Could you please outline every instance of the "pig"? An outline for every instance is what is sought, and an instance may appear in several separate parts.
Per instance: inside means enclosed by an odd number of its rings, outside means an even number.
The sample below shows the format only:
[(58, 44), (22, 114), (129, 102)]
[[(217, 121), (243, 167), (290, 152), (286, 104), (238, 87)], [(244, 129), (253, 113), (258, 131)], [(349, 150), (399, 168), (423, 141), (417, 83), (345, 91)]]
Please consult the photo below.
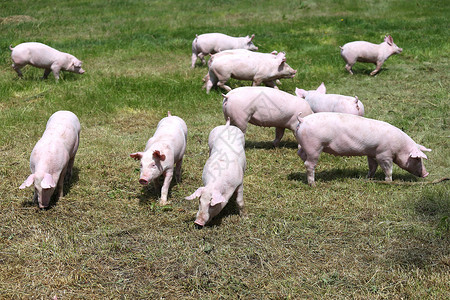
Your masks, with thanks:
[(64, 181), (68, 182), (72, 174), (75, 156), (78, 150), (80, 135), (80, 124), (76, 115), (69, 111), (56, 111), (49, 119), (47, 123), (46, 128), (41, 138), (36, 144), (32, 151), (30, 158), (30, 164), (31, 174), (23, 183), (19, 188), (24, 189), (34, 184), (35, 191), (33, 198), (35, 203), (38, 203), (39, 208), (43, 209), (49, 207), (50, 198), (57, 189), (59, 192), (58, 197), (62, 197)]
[(391, 55), (396, 54), (400, 54), (403, 49), (398, 47), (393, 41), (393, 39), (390, 35), (385, 37), (384, 42), (379, 45), (364, 41), (356, 41), (348, 43), (341, 47), (341, 55), (346, 63), (345, 69), (351, 74), (353, 74), (352, 67), (357, 61), (360, 62), (374, 63), (376, 65), (376, 69), (369, 74), (373, 76), (377, 74), (380, 70), (383, 64)]
[(47, 79), (48, 76), (52, 71), (57, 82), (59, 79), (60, 70), (81, 74), (85, 73), (81, 66), (82, 62), (72, 55), (67, 53), (61, 52), (44, 44), (35, 42), (28, 42), (17, 45), (14, 49), (10, 44), (11, 56), (13, 62), (12, 66), (20, 78), (23, 77), (21, 69), (28, 64), (40, 68), (45, 69), (44, 72), (43, 79)]
[(314, 113), (321, 112), (336, 112), (352, 114), (362, 116), (364, 116), (364, 107), (362, 103), (357, 96), (353, 97), (346, 96), (335, 94), (326, 94), (326, 88), (323, 82), (316, 90), (306, 91), (305, 90), (296, 88), (295, 92), (297, 96), (305, 99), (309, 104), (311, 108)]
[(235, 55), (224, 55), (219, 57), (215, 57), (210, 66), (209, 71), (209, 77), (206, 83), (206, 91), (208, 94), (213, 86), (218, 86), (228, 91), (232, 89), (224, 84), (232, 77), (239, 80), (249, 80), (253, 81), (253, 86), (257, 86), (263, 83), (267, 86), (276, 88), (275, 80), (283, 78), (293, 78), (297, 71), (291, 68), (286, 62), (285, 53), (281, 52), (275, 55), (271, 53), (255, 53), (248, 51), (245, 53), (239, 53)]
[(201, 228), (215, 217), (226, 205), (234, 193), (235, 195), (240, 215), (245, 215), (243, 196), (243, 179), (246, 166), (246, 160), (244, 147), (245, 143), (244, 134), (236, 127), (230, 125), (229, 119), (226, 124), (214, 128), (210, 133), (208, 143), (210, 152), (209, 157), (203, 169), (202, 178), (204, 186), (199, 188), (191, 195), (185, 198), (187, 200), (192, 200), (200, 197), (198, 213), (194, 222), (197, 228)]
[(425, 177), (429, 175), (424, 166), (421, 158), (428, 158), (422, 151), (432, 151), (416, 143), (405, 133), (396, 127), (385, 122), (348, 114), (323, 112), (313, 114), (303, 118), (299, 116), (299, 123), (295, 133), (299, 148), (298, 154), (303, 161), (307, 171), (308, 184), (314, 187), (314, 171), (321, 151), (339, 156), (367, 156), (369, 169), (368, 178), (373, 177), (379, 164), (385, 174), (385, 181), (392, 181), (392, 168), (393, 162), (410, 173), (420, 177)]
[(273, 143), (275, 147), (278, 147), (286, 128), (294, 132), (298, 124), (297, 115), (300, 113), (305, 116), (313, 113), (309, 105), (305, 100), (301, 98), (282, 91), (266, 87), (239, 87), (224, 95), (223, 106), (222, 106), (225, 119), (230, 118), (231, 124), (238, 127), (245, 135), (248, 123), (265, 127), (276, 127), (276, 134)]
[(255, 36), (254, 33), (250, 38), (248, 35), (245, 37), (232, 37), (224, 34), (218, 33), (205, 33), (207, 34), (196, 35), (196, 37), (192, 43), (192, 59), (191, 68), (194, 68), (196, 62), (199, 57), (204, 65), (205, 61), (204, 56), (212, 54), (217, 53), (221, 51), (235, 49), (247, 49), (252, 51), (256, 51), (259, 49), (252, 42)]
[(169, 204), (167, 200), (169, 187), (174, 173), (174, 164), (176, 164), (175, 171), (175, 178), (178, 183), (181, 179), (181, 168), (187, 142), (187, 127), (185, 122), (179, 117), (171, 115), (169, 110), (168, 116), (159, 121), (157, 128), (153, 136), (147, 142), (144, 152), (136, 152), (129, 155), (136, 160), (140, 160), (140, 176), (139, 183), (143, 185), (148, 185), (152, 180), (157, 191), (159, 187), (158, 178), (164, 174), (164, 182), (161, 191), (160, 205), (164, 205)]

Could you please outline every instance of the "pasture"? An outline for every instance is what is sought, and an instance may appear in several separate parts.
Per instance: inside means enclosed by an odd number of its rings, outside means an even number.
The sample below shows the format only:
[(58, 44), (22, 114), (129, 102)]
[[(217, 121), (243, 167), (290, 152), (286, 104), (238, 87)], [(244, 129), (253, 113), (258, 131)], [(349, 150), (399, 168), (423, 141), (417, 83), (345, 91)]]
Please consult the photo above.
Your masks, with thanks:
[[(449, 141), (449, 24), (450, 6), (448, 1), (420, 1), (400, 0), (378, 1), (246, 1), (140, 1), (25, 0), (0, 1), (0, 299), (88, 299), (298, 299), (302, 298), (409, 299), (448, 299), (450, 288), (450, 194), (448, 181), (450, 164)], [(244, 179), (244, 200), (248, 217), (241, 218), (233, 201), (206, 227), (199, 231), (193, 225), (199, 202), (183, 200), (202, 185), (202, 168), (208, 156), (208, 134), (216, 126), (224, 124), (221, 90), (213, 90), (208, 95), (201, 88), (208, 67), (198, 65), (190, 70), (191, 45), (196, 33), (220, 32), (235, 36), (255, 35), (254, 42), (260, 52), (285, 51), (288, 65), (298, 70), (295, 78), (282, 80), (281, 90), (293, 94), (296, 87), (311, 90), (325, 82), (328, 93), (356, 96), (364, 103), (367, 117), (385, 121), (399, 127), (418, 143), (432, 149), (424, 163), (430, 176), (420, 179), (394, 165), (392, 183), (384, 183), (384, 173), (378, 168), (374, 181), (366, 179), (368, 169), (366, 157), (336, 157), (322, 152), (316, 171), (316, 188), (308, 187), (303, 163), (296, 153), (297, 145), (293, 134), (287, 130), (279, 148), (272, 147), (275, 129), (249, 126), (246, 136), (247, 168)], [(32, 202), (33, 189), (18, 190), (20, 185), (30, 173), (29, 156), (51, 114), (59, 110), (70, 110), (78, 116), (82, 125), (80, 146), (75, 161), (73, 178), (65, 188), (65, 197), (53, 201), (49, 210), (40, 210)], [(129, 157), (130, 153), (143, 150), (146, 142), (168, 110), (185, 120), (189, 130), (181, 184), (173, 182), (169, 192), (170, 205), (159, 206), (157, 190), (139, 185), (139, 163)], [(81, 75), (64, 72), (58, 83), (52, 78), (41, 80), (42, 70), (28, 66), (23, 69), (24, 78), (19, 80), (12, 67), (9, 46), (36, 40), (81, 59), (86, 73)], [(374, 65), (358, 63), (353, 68), (355, 75), (349, 75), (339, 54), (339, 46), (358, 39), (380, 44), (387, 33), (404, 52), (390, 57), (377, 76), (368, 76)], [(230, 80), (232, 88), (251, 84), (245, 81)]]

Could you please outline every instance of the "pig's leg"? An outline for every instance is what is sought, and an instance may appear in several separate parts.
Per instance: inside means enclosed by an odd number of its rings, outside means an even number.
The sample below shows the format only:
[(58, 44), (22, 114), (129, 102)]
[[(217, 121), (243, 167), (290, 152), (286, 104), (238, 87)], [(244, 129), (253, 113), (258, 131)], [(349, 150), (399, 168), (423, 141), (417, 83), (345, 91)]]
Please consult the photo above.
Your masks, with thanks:
[(392, 169), (393, 163), (392, 159), (377, 159), (378, 164), (379, 164), (381, 169), (384, 171), (385, 175), (385, 181), (389, 181), (388, 182), (392, 181)]
[(54, 75), (56, 81), (58, 81), (60, 77), (59, 75), (60, 73), (61, 67), (59, 65), (55, 65), (55, 64), (51, 66), (51, 69)]
[(33, 203), (38, 204), (38, 192), (35, 188), (33, 198)]
[(52, 70), (50, 69), (45, 69), (44, 72), (42, 79), (47, 79), (49, 74), (50, 74)]
[(205, 57), (204, 59), (205, 55), (203, 53), (199, 53), (198, 56), (198, 57), (201, 61), (203, 66), (204, 65), (206, 64)]
[(191, 68), (195, 68), (195, 64), (197, 60), (197, 55), (196, 53), (192, 53), (191, 62)]
[(218, 81), (217, 86), (224, 89), (228, 92), (232, 90), (229, 86), (225, 85), (225, 84), (228, 80), (229, 79), (224, 80), (226, 79), (221, 79), (223, 80), (219, 80), (219, 83)]
[(265, 85), (265, 86), (273, 88), (278, 89), (278, 88), (275, 83), (274, 81), (266, 81), (262, 83), (266, 84)]
[(244, 205), (243, 194), (243, 184), (242, 184), (237, 188), (236, 193), (236, 201), (238, 206), (239, 212), (240, 215), (244, 217), (246, 216), (246, 213)]
[(64, 180), (67, 184), (69, 182), (72, 176), (72, 173), (74, 162), (75, 157), (73, 157), (69, 160), (66, 173)]
[(246, 129), (248, 124), (249, 119), (250, 121), (251, 116), (250, 116), (246, 118), (245, 117), (241, 117), (237, 120), (234, 119), (230, 120), (230, 124), (239, 128), (244, 134), (246, 133)]
[(369, 74), (372, 75), (372, 76), (377, 74), (380, 70), (384, 62), (382, 61), (380, 62), (379, 60), (376, 64), (376, 69)]
[(24, 77), (23, 76), (22, 71), (21, 73), (21, 68), (25, 67), (23, 66), (25, 65), (21, 65), (14, 63), (13, 62), (12, 67), (17, 73), (20, 78)]
[(280, 127), (276, 127), (276, 133), (275, 138), (273, 142), (274, 146), (277, 147), (278, 147), (283, 136), (284, 136), (285, 128)]
[(347, 63), (345, 67), (346, 70), (352, 75), (353, 75), (352, 68), (353, 64), (351, 64)]
[(171, 181), (173, 177), (173, 169), (170, 169), (166, 171), (164, 175), (164, 181), (161, 191), (160, 205), (166, 205), (167, 203), (168, 191)]
[(181, 159), (176, 163), (175, 172), (175, 178), (177, 182), (177, 183), (181, 182), (181, 171), (182, 163), (183, 159)]
[(323, 148), (316, 149), (312, 149), (312, 151), (305, 152), (304, 147), (302, 147), (299, 151), (300, 153), (300, 157), (305, 161), (304, 164), (306, 168), (307, 172), (307, 176), (308, 184), (311, 186), (315, 186), (315, 179), (314, 181), (315, 173), (315, 166), (317, 165), (318, 159)]
[(207, 82), (206, 83), (206, 91), (208, 95), (212, 87), (216, 85), (218, 80), (215, 74), (211, 71), (207, 74), (209, 74), (209, 77)]
[(63, 170), (60, 175), (57, 184), (58, 194), (58, 198), (64, 197), (63, 196), (63, 190), (65, 176), (67, 172), (67, 168)]
[(374, 158), (370, 157), (366, 157), (368, 158), (368, 162), (369, 170), (367, 177), (369, 178), (373, 178), (375, 174), (376, 170), (378, 166), (378, 163)]

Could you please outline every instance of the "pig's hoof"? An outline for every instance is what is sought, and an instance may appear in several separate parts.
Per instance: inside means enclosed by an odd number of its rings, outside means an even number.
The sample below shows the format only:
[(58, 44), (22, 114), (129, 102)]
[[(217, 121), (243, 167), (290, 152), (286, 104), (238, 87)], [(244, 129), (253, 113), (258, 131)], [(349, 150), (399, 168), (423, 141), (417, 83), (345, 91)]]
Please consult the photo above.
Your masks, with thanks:
[(203, 226), (196, 223), (194, 223), (195, 228), (198, 229), (202, 229), (203, 227)]

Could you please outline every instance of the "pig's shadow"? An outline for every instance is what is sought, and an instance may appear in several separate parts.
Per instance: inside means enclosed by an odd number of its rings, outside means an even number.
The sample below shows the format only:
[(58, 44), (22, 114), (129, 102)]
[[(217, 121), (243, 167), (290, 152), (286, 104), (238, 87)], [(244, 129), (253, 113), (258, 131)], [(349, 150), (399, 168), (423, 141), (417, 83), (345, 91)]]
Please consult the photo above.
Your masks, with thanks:
[[(326, 170), (315, 173), (315, 181), (329, 182), (330, 181), (342, 181), (347, 178), (360, 178), (368, 181), (367, 174), (368, 170), (352, 168), (338, 169)], [(411, 174), (407, 173), (402, 173), (398, 174), (394, 173), (393, 177), (393, 181), (416, 182), (418, 178)], [(288, 175), (288, 180), (301, 181), (307, 184), (307, 178), (306, 171), (298, 172), (292, 173)], [(372, 180), (385, 181), (385, 175), (383, 171), (377, 170)]]
[[(246, 141), (245, 144), (245, 149), (273, 149), (275, 148), (272, 141), (258, 141), (260, 142), (252, 141)], [(299, 145), (295, 142), (291, 141), (281, 141), (278, 147), (276, 148), (287, 148), (291, 149), (292, 148), (297, 149)]]
[[(164, 178), (164, 176), (161, 176), (157, 179), (160, 185), (159, 189), (155, 189), (154, 183), (150, 182), (147, 186), (143, 186), (141, 190), (141, 192), (138, 198), (139, 198), (139, 204), (142, 205), (148, 205), (152, 203), (153, 202), (159, 202), (160, 197), (161, 193), (161, 189), (163, 184)], [(168, 196), (168, 201), (170, 201), (172, 187), (178, 184), (175, 179), (173, 177), (169, 187)]]
[[(79, 170), (78, 168), (74, 166), (72, 170), (72, 175), (69, 181), (65, 179), (63, 187), (63, 197), (67, 195), (70, 191), (71, 187), (79, 181)], [(52, 208), (56, 205), (59, 200), (59, 193), (56, 189), (55, 191), (51, 197), (47, 208), (44, 208), (47, 210)], [(36, 197), (36, 203), (34, 200), (34, 188), (32, 189), (33, 191), (31, 201), (30, 200), (26, 200), (22, 202), (22, 206), (25, 207), (31, 207), (36, 206), (38, 205)]]
[[(371, 76), (370, 73), (376, 69), (367, 67), (365, 68), (361, 65), (362, 66), (358, 66), (355, 64), (352, 68), (352, 73), (353, 71), (354, 75), (360, 75), (358, 74)], [(386, 71), (390, 70), (388, 68), (384, 68), (382, 67), (378, 72), (378, 73), (373, 76), (376, 76), (385, 71)], [(347, 70), (344, 71), (349, 75)], [(367, 66), (371, 65), (372, 64), (367, 64)], [(375, 63), (374, 66), (376, 66)], [(354, 67), (357, 66), (356, 68)]]

